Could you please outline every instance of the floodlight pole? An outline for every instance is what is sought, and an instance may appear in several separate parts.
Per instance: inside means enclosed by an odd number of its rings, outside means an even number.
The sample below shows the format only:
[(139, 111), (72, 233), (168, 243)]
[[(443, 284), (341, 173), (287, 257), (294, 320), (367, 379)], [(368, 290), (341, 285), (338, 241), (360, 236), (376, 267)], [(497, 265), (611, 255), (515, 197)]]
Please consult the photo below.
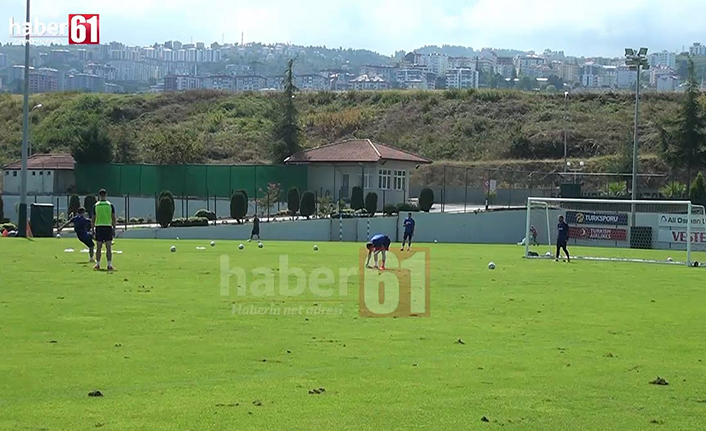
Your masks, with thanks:
[[(25, 36), (25, 55), (24, 78), (23, 111), (23, 135), (21, 151), (20, 199), (18, 211), (18, 223), (17, 228), (18, 230), (17, 237), (27, 237), (27, 169), (28, 147), (29, 93), (30, 40), (30, 35), (28, 30)], [(30, 23), (30, 0), (26, 0), (26, 23)]]
[(564, 144), (564, 172), (567, 172), (568, 167), (567, 162), (567, 137), (568, 103), (568, 97), (569, 93), (565, 92), (564, 102), (565, 100), (564, 109), (564, 120), (563, 124), (564, 128), (563, 132)]
[[(641, 62), (638, 60), (637, 68), (636, 91), (635, 111), (634, 120), (634, 132), (633, 155), (632, 187), (631, 198), (634, 201), (638, 199), (637, 189), (638, 191), (638, 134), (639, 112), (640, 81), (641, 69)], [(631, 210), (632, 226), (636, 226), (636, 206), (634, 202), (631, 205)]]

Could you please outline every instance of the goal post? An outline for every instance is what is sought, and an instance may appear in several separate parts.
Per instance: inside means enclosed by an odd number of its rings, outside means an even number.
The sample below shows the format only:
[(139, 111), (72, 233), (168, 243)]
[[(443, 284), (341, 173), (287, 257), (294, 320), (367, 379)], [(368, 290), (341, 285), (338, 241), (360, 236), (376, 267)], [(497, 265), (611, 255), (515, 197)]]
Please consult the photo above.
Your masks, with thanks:
[[(626, 261), (679, 264), (692, 266), (697, 260), (694, 253), (706, 251), (706, 212), (703, 206), (695, 205), (690, 201), (589, 199), (529, 197), (527, 201), (525, 229), (524, 258), (554, 258), (558, 218), (562, 215), (569, 226), (569, 252), (573, 249), (572, 258), (592, 260)], [(546, 229), (546, 232), (538, 232), (537, 237), (543, 239), (538, 246), (530, 241), (530, 230)]]

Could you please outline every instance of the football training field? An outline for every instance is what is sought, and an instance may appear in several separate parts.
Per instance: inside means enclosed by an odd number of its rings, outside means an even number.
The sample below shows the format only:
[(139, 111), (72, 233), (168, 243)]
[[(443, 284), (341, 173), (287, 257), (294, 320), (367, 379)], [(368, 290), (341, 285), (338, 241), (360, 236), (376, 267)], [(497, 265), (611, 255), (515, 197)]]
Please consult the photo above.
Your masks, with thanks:
[[(279, 257), (287, 255), (289, 265), (312, 277), (316, 268), (342, 269), (359, 267), (359, 243), (319, 243), (315, 252), (312, 243), (267, 242), (261, 250), (252, 242), (239, 251), (237, 242), (178, 241), (116, 240), (115, 273), (93, 272), (78, 240), (67, 237), (60, 239), (0, 239), (0, 429), (5, 430), (364, 430), (695, 430), (706, 424), (706, 271), (671, 265), (580, 261), (570, 264), (545, 260), (524, 261), (520, 246), (430, 245), (430, 317), (360, 317), (356, 275), (329, 297), (320, 297), (310, 289), (292, 298), (276, 296), (274, 300), (238, 295), (239, 280), (232, 275), (227, 296), (221, 290), (221, 255), (229, 256), (229, 267), (273, 269), (278, 290)], [(667, 259), (667, 252), (640, 252), (650, 258)], [(498, 265), (493, 272), (486, 266), (491, 260)], [(659, 375), (667, 384), (651, 384)], [(88, 397), (91, 391), (101, 391), (102, 397)]]

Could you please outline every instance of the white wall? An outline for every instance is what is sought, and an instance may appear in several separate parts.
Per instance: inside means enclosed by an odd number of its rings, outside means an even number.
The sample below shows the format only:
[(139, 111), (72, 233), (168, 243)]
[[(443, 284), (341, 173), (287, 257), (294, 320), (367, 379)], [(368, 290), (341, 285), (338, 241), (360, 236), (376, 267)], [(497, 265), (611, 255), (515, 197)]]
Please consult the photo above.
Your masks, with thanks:
[[(45, 194), (54, 192), (54, 180), (56, 171), (50, 170), (27, 170), (27, 191), (31, 194)], [(5, 170), (3, 173), (3, 194), (20, 194), (21, 178), (19, 170)]]

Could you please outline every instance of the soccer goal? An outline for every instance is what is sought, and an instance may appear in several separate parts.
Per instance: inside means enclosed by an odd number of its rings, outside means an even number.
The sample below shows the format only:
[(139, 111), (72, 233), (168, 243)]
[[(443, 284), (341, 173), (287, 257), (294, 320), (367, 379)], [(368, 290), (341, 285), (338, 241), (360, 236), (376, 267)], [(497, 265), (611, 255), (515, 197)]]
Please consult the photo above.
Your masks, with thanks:
[[(698, 252), (706, 252), (706, 212), (703, 206), (695, 205), (688, 201), (630, 200), (595, 199), (574, 199), (530, 197), (527, 201), (524, 252), (525, 258), (553, 258), (556, 251), (557, 220), (562, 215), (569, 226), (569, 251), (574, 246), (572, 258), (593, 260), (665, 263), (699, 266)], [(534, 231), (538, 241), (531, 241)], [(701, 257), (706, 262), (706, 254)]]

